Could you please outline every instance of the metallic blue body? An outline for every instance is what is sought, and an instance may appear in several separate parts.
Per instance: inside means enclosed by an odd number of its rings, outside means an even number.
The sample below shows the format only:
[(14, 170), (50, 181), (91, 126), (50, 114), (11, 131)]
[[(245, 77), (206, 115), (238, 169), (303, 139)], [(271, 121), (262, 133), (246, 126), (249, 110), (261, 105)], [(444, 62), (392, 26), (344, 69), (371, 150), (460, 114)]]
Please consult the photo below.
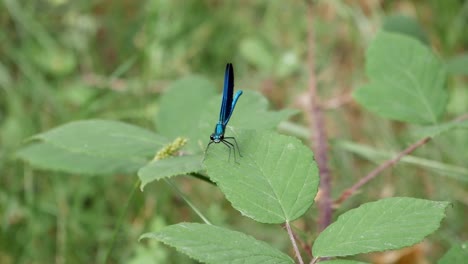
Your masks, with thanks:
[(242, 94), (241, 90), (237, 91), (233, 97), (234, 83), (234, 75), (232, 63), (228, 63), (226, 66), (224, 84), (222, 103), (221, 106), (219, 120), (215, 127), (214, 132), (210, 136), (210, 143), (208, 144), (205, 152), (207, 151), (209, 146), (213, 143), (219, 143), (221, 142), (227, 146), (231, 151), (231, 147), (235, 149), (233, 144), (225, 139), (233, 139), (237, 147), (240, 156), (240, 152), (236, 142), (235, 138), (231, 137), (224, 137), (225, 129), (231, 117), (236, 104), (239, 98)]
[[(225, 128), (231, 116), (237, 102), (239, 98), (242, 94), (241, 90), (235, 93), (230, 110), (230, 112), (224, 120), (222, 119), (219, 120), (215, 127), (214, 133), (211, 135), (212, 139), (215, 143), (218, 143), (224, 138)], [(222, 109), (221, 111), (220, 116), (220, 117), (224, 114)]]

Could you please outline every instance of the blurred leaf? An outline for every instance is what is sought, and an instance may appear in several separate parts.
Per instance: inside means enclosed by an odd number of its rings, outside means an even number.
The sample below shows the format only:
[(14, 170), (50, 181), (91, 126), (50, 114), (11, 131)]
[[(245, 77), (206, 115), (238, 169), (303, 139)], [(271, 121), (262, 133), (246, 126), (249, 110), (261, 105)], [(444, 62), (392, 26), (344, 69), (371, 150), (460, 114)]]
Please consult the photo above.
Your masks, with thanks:
[(400, 33), (419, 40), (426, 45), (430, 44), (429, 43), (428, 37), (421, 26), (414, 18), (404, 15), (396, 14), (385, 17), (383, 24), (383, 29), (388, 32), (395, 33)]
[(446, 72), (444, 66), (431, 52), (427, 47), (415, 40), (401, 35), (381, 32), (377, 36), (368, 50), (366, 57), (366, 72), (370, 80), (369, 84), (362, 87), (354, 92), (354, 98), (364, 107), (370, 111), (387, 118), (418, 124), (433, 124), (437, 122), (445, 111), (448, 96), (445, 89), (446, 79)]
[(276, 75), (281, 78), (283, 78), (287, 77), (300, 68), (300, 63), (297, 55), (294, 51), (290, 51), (283, 54), (283, 55), (277, 64), (276, 69)]
[[(215, 88), (211, 82), (202, 77), (192, 76), (177, 81), (172, 84), (161, 98), (160, 103), (160, 110), (156, 117), (156, 125), (159, 132), (168, 138), (174, 138), (178, 136), (183, 136), (192, 139), (187, 145), (187, 149), (198, 150), (196, 146), (197, 141), (193, 140), (198, 138), (199, 133), (199, 124), (204, 110), (209, 99), (215, 95)], [(208, 140), (209, 135), (205, 136)]]
[[(274, 111), (268, 110), (269, 101), (264, 96), (257, 92), (248, 90), (244, 92), (237, 104), (234, 112), (233, 117), (230, 121), (229, 125), (238, 128), (262, 130), (270, 130), (276, 128), (280, 122), (287, 119), (298, 112), (297, 110), (289, 109), (285, 109), (278, 111)], [(221, 98), (219, 97), (212, 102), (210, 112), (218, 113), (220, 108)], [(214, 126), (217, 123), (212, 121), (209, 126), (211, 132), (213, 132)], [(207, 126), (207, 123), (203, 124)]]
[[(0, 122), (0, 139), (1, 145), (3, 150), (11, 150), (7, 152), (9, 152), (14, 150), (21, 146), (25, 137), (27, 136), (25, 131), (26, 129), (21, 119), (22, 117), (27, 118), (25, 113), (19, 112), (14, 115), (10, 115), (6, 118)], [(12, 101), (8, 102), (12, 104)]]
[[(400, 161), (400, 163), (402, 162), (419, 166), (427, 168), (435, 171), (440, 173), (442, 177), (449, 177), (464, 182), (468, 182), (468, 169), (463, 167), (456, 166), (438, 161), (425, 159), (409, 155), (405, 155)], [(369, 160), (377, 163), (393, 158), (398, 154), (394, 152), (378, 150), (374, 148), (368, 146), (347, 141), (340, 141), (335, 144), (339, 147), (347, 151), (349, 151)]]
[(468, 53), (464, 53), (452, 58), (447, 61), (447, 71), (451, 74), (464, 75), (468, 75)]
[(141, 168), (138, 172), (138, 175), (141, 181), (141, 190), (149, 183), (155, 180), (159, 180), (163, 178), (186, 174), (194, 172), (198, 172), (203, 170), (201, 162), (204, 156), (196, 155), (189, 155), (187, 156), (180, 156), (154, 161)]
[(397, 249), (413, 245), (421, 241), (427, 236), (439, 228), (440, 222), (445, 215), (445, 210), (449, 203), (447, 202), (438, 202), (413, 198), (397, 197), (380, 200), (364, 204), (343, 214), (320, 234), (315, 241), (312, 254), (316, 257), (324, 257), (345, 256), (371, 252)]
[(105, 120), (85, 120), (71, 122), (40, 134), (33, 136), (33, 139), (38, 139), (71, 152), (106, 157), (125, 157), (129, 159), (138, 159), (152, 155), (162, 146), (168, 142), (164, 138), (148, 130), (135, 126), (121, 122)]
[[(66, 89), (62, 89), (58, 91), (60, 98), (66, 102), (76, 106), (81, 106), (85, 105), (94, 97), (98, 95), (101, 91), (93, 87), (87, 85), (80, 80), (75, 80), (74, 82), (68, 83)], [(85, 109), (89, 110), (89, 106)]]
[(272, 54), (272, 52), (268, 50), (266, 46), (260, 39), (256, 38), (248, 38), (240, 41), (240, 52), (244, 59), (255, 66), (263, 71), (271, 72), (273, 68), (275, 63), (275, 59)]
[(459, 86), (457, 86), (451, 87), (450, 93), (450, 97), (447, 108), (447, 112), (451, 115), (456, 116), (461, 115), (467, 112), (468, 112), (468, 83), (464, 84), (459, 82)]
[(37, 45), (31, 44), (28, 51), (29, 58), (45, 72), (52, 74), (56, 76), (62, 76), (70, 73), (75, 70), (77, 64), (77, 60), (75, 55), (72, 51), (62, 48), (57, 47), (56, 45), (46, 46)]
[(459, 245), (455, 245), (451, 247), (449, 251), (436, 263), (440, 264), (465, 264), (468, 259), (468, 242), (467, 244), (466, 242)]
[(445, 132), (447, 132), (453, 129), (468, 129), (468, 120), (463, 120), (465, 121), (453, 121), (436, 125), (431, 126), (421, 127), (413, 131), (412, 130), (412, 134), (416, 136), (421, 138), (428, 137), (435, 137)]
[[(134, 244), (133, 248), (134, 254), (125, 262), (128, 264), (137, 264), (160, 263), (170, 263), (176, 261), (172, 258), (171, 260), (167, 247), (156, 240), (151, 240), (146, 243), (138, 243)], [(165, 219), (165, 216), (158, 216), (154, 215), (152, 219), (148, 219), (147, 223), (144, 223), (146, 227), (152, 230), (158, 230), (166, 226), (164, 219)]]
[(143, 158), (136, 158), (130, 159), (119, 157), (106, 157), (89, 153), (78, 153), (46, 143), (37, 143), (25, 147), (17, 152), (17, 157), (27, 162), (33, 166), (38, 168), (76, 174), (97, 175), (112, 174), (119, 173), (130, 174), (135, 172), (148, 161)]
[(145, 238), (150, 238), (155, 239), (175, 248), (179, 251), (203, 263), (211, 263), (215, 264), (222, 263), (242, 263), (246, 264), (269, 263), (273, 263), (277, 264), (284, 263), (294, 263), (294, 261), (287, 255), (273, 248), (264, 242), (242, 233), (210, 225), (191, 223), (182, 223), (165, 227), (159, 232), (143, 234), (140, 239)]
[[(220, 188), (232, 205), (244, 215), (262, 223), (281, 223), (294, 220), (303, 215), (312, 204), (318, 188), (318, 171), (309, 148), (305, 146), (296, 138), (285, 136), (270, 132), (245, 131), (234, 133), (243, 157), (236, 157), (238, 164), (232, 156), (229, 160), (229, 149), (222, 144), (212, 144), (206, 154), (205, 163), (208, 175)], [(232, 153), (237, 156), (237, 152)]]
[(12, 79), (10, 75), (10, 73), (5, 64), (0, 61), (0, 88), (4, 88), (5, 89), (10, 88), (10, 87), (12, 83)]

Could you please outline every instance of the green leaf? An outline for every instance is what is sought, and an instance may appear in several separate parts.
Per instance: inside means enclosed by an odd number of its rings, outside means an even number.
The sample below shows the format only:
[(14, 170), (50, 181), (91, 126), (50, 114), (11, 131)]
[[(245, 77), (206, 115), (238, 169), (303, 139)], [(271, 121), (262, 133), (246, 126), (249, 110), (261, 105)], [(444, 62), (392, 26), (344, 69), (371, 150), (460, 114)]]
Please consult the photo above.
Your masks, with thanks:
[[(221, 95), (215, 95), (213, 85), (203, 78), (197, 77), (191, 77), (175, 82), (161, 99), (161, 109), (156, 118), (156, 123), (160, 132), (168, 138), (172, 138), (178, 136), (189, 138), (189, 142), (186, 147), (189, 151), (196, 153), (201, 153), (209, 141), (209, 137), (218, 121), (221, 101)], [(262, 95), (257, 92), (251, 91), (244, 91), (237, 104), (234, 112), (231, 118), (229, 125), (241, 128), (273, 129), (283, 120), (297, 112), (293, 110), (284, 110), (277, 112), (267, 110), (268, 106), (268, 102)]]
[(468, 120), (463, 120), (465, 121), (453, 121), (441, 124), (431, 126), (421, 127), (413, 131), (412, 132), (413, 135), (423, 138), (424, 137), (435, 137), (441, 134), (449, 131), (455, 129), (468, 129)]
[(320, 264), (366, 264), (368, 263), (352, 260), (341, 260), (337, 259), (339, 260), (333, 260), (320, 262)]
[(55, 146), (77, 154), (81, 153), (86, 155), (95, 156), (132, 159), (145, 157), (153, 155), (163, 144), (167, 143), (167, 140), (148, 130), (135, 126), (121, 122), (104, 120), (85, 120), (81, 121), (75, 121), (58, 127), (41, 134), (34, 136), (33, 139), (39, 139)]
[[(216, 182), (226, 197), (238, 211), (254, 220), (265, 223), (281, 223), (294, 220), (303, 215), (312, 204), (318, 188), (318, 171), (311, 150), (295, 138), (268, 132), (261, 132), (246, 130), (228, 134), (235, 136), (243, 157), (238, 157), (238, 153), (230, 153), (229, 149), (224, 144), (212, 144), (209, 149), (204, 163), (209, 177)], [(235, 154), (238, 163), (233, 159)]]
[(468, 112), (468, 82), (463, 83), (461, 82), (453, 86), (450, 91), (450, 98), (449, 102), (447, 106), (447, 112), (452, 116), (458, 116)]
[(419, 40), (427, 46), (429, 42), (427, 35), (421, 26), (414, 18), (399, 14), (394, 14), (396, 15), (391, 15), (385, 18), (383, 24), (383, 29), (388, 32), (399, 33), (412, 37)]
[(468, 75), (468, 53), (464, 53), (462, 54), (452, 58), (447, 61), (447, 71), (452, 74), (464, 75)]
[(272, 71), (275, 64), (275, 59), (272, 53), (260, 39), (256, 38), (249, 38), (241, 41), (240, 44), (240, 53), (247, 61), (263, 71)]
[(143, 158), (136, 158), (130, 159), (118, 157), (110, 157), (98, 156), (86, 153), (77, 153), (53, 145), (48, 143), (36, 143), (23, 148), (16, 153), (17, 157), (31, 164), (31, 165), (39, 168), (77, 174), (98, 175), (118, 173), (123, 173), (130, 174), (135, 172), (148, 161)]
[[(183, 136), (191, 139), (185, 148), (192, 150), (201, 150), (198, 146), (199, 130), (199, 124), (204, 112), (206, 108), (207, 101), (216, 95), (215, 88), (213, 84), (204, 78), (196, 76), (184, 78), (175, 82), (169, 87), (167, 92), (160, 98), (160, 110), (156, 117), (156, 125), (159, 132), (168, 138), (174, 138), (178, 136)], [(215, 118), (219, 113), (219, 108), (218, 112), (212, 113)], [(209, 134), (204, 137), (209, 140)]]
[(436, 263), (441, 264), (465, 264), (468, 259), (468, 242), (467, 244), (466, 242), (459, 245), (452, 246), (451, 249)]
[[(276, 128), (280, 122), (297, 113), (297, 110), (287, 109), (279, 111), (272, 111), (268, 110), (269, 101), (264, 96), (257, 92), (253, 91), (245, 91), (239, 100), (234, 112), (235, 118), (230, 119), (230, 125), (237, 128), (263, 130), (267, 129), (268, 130)], [(217, 114), (219, 111), (219, 106), (222, 98), (216, 100), (216, 111), (213, 109)], [(210, 128), (213, 129), (215, 123), (211, 124)]]
[(273, 248), (265, 242), (257, 240), (254, 238), (245, 234), (210, 225), (191, 223), (181, 223), (163, 228), (160, 232), (143, 234), (140, 238), (153, 238), (175, 248), (179, 251), (201, 262), (218, 264), (219, 263), (241, 263), (245, 264), (272, 263), (278, 264), (283, 263), (294, 263), (294, 261), (287, 255)]
[[(280, 122), (288, 118), (297, 112), (296, 110), (286, 109), (279, 111), (268, 111), (268, 100), (259, 93), (254, 91), (244, 91), (237, 104), (228, 126), (240, 129), (270, 130), (276, 128)], [(218, 120), (218, 116), (221, 100), (221, 96), (217, 96), (210, 100), (206, 109), (200, 122), (198, 140), (204, 148), (209, 141), (209, 135), (211, 135)], [(232, 136), (227, 133), (226, 136)]]
[(402, 35), (380, 32), (370, 46), (366, 56), (366, 71), (371, 83), (356, 90), (353, 95), (356, 100), (368, 110), (384, 117), (401, 121), (419, 124), (436, 124), (445, 110), (448, 97), (445, 87), (447, 75), (444, 66), (434, 54), (425, 46), (418, 41)]
[(133, 173), (147, 162), (147, 158), (152, 155), (167, 141), (150, 131), (131, 125), (122, 122), (101, 120), (85, 120), (72, 122), (58, 127), (41, 134), (36, 135), (31, 138), (43, 141), (42, 142), (26, 146), (18, 152), (17, 156), (35, 166), (45, 169), (49, 169), (72, 173), (92, 174)]
[(338, 220), (332, 224), (319, 235), (314, 244), (313, 253), (314, 257), (324, 257), (345, 256), (378, 251), (391, 250), (413, 245), (421, 241), (425, 237), (433, 232), (440, 226), (440, 222), (445, 215), (445, 209), (449, 203), (447, 202), (437, 202), (413, 198), (398, 197), (384, 199), (374, 202), (367, 203), (349, 211), (339, 216)]
[(163, 178), (167, 178), (173, 176), (186, 174), (203, 170), (201, 162), (204, 156), (196, 155), (191, 155), (189, 156), (180, 156), (154, 161), (141, 168), (138, 172), (138, 175), (141, 181), (141, 187), (142, 191), (145, 185), (155, 180), (159, 180)]

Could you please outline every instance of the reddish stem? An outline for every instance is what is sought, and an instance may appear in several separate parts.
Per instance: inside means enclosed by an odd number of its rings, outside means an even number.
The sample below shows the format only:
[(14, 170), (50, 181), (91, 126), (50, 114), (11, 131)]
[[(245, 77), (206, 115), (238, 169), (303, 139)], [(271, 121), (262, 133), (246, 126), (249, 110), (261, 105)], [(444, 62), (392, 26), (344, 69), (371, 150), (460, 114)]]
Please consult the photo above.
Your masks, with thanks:
[[(355, 184), (351, 187), (344, 191), (341, 195), (335, 202), (335, 206), (338, 206), (346, 200), (356, 192), (360, 188), (379, 175), (385, 169), (394, 165), (405, 156), (411, 153), (418, 148), (431, 140), (431, 137), (426, 137), (413, 144), (393, 158), (393, 159), (388, 160), (369, 173)], [(458, 117), (453, 120), (456, 122), (460, 122), (464, 121), (468, 119), (468, 113)]]
[(351, 196), (360, 188), (376, 177), (384, 170), (394, 165), (405, 156), (411, 153), (418, 148), (423, 145), (430, 141), (431, 137), (426, 137), (413, 144), (393, 158), (383, 163), (368, 174), (351, 187), (344, 191), (340, 197), (335, 201), (335, 205), (339, 205), (349, 198)]
[(313, 6), (312, 1), (308, 1), (308, 53), (309, 75), (309, 80), (308, 85), (311, 98), (310, 121), (310, 129), (312, 132), (313, 147), (317, 164), (319, 169), (321, 194), (318, 203), (319, 212), (318, 229), (320, 231), (324, 230), (331, 222), (333, 209), (332, 210), (331, 187), (331, 176), (328, 164), (328, 141), (325, 129), (325, 123), (323, 110), (320, 105), (320, 101), (317, 90), (317, 84), (315, 72), (315, 48), (313, 12)]

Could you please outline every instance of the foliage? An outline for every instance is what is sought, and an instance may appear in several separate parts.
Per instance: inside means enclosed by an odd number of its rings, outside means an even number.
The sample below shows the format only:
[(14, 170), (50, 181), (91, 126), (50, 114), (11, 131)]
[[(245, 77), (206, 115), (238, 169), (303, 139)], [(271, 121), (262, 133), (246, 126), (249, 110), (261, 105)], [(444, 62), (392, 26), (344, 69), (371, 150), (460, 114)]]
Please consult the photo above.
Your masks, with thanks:
[(323, 257), (338, 256), (345, 256), (363, 253), (396, 249), (415, 244), (421, 241), (424, 237), (438, 228), (441, 220), (445, 214), (444, 212), (449, 203), (447, 202), (435, 202), (411, 198), (388, 198), (375, 202), (367, 203), (340, 216), (336, 222), (331, 225), (319, 235), (314, 244), (313, 252), (315, 256)]
[(153, 238), (175, 247), (184, 253), (198, 260), (208, 263), (271, 263), (295, 263), (290, 257), (283, 253), (270, 247), (267, 243), (260, 241), (239, 232), (232, 231), (216, 226), (191, 223), (180, 223), (180, 224), (169, 226), (157, 233), (147, 234), (143, 235), (142, 238)]
[[(460, 242), (466, 235), (466, 167), (468, 138), (465, 123), (452, 119), (467, 112), (466, 73), (466, 48), (468, 36), (465, 32), (468, 5), (462, 1), (435, 1), (375, 4), (374, 0), (355, 3), (317, 1), (314, 22), (316, 33), (316, 65), (321, 96), (330, 97), (349, 92), (346, 87), (357, 87), (352, 96), (368, 113), (349, 103), (326, 114), (330, 137), (340, 139), (330, 150), (334, 197), (375, 166), (361, 159), (379, 162), (405, 147), (415, 138), (431, 137), (434, 141), (402, 161), (396, 169), (373, 182), (349, 202), (337, 208), (334, 215), (339, 217), (324, 231), (317, 235), (314, 228), (319, 177), (306, 129), (307, 115), (293, 115), (303, 111), (286, 109), (308, 104), (302, 97), (307, 85), (308, 72), (306, 36), (308, 24), (305, 4), (264, 1), (239, 4), (234, 0), (218, 3), (206, 1), (103, 1), (93, 2), (4, 0), (0, 5), (0, 40), (0, 187), (0, 263), (193, 263), (197, 261), (213, 263), (241, 260), (247, 263), (294, 263), (287, 234), (275, 224), (292, 225), (298, 241), (315, 242), (312, 250), (302, 249), (303, 256), (364, 258), (355, 254), (395, 249), (415, 244), (431, 233), (430, 241), (434, 248), (451, 248), (441, 259), (442, 251), (433, 251), (429, 257), (442, 263), (456, 263), (466, 256), (466, 245)], [(236, 70), (236, 89), (244, 89), (226, 133), (237, 138), (241, 153), (232, 153), (222, 145), (214, 145), (203, 155), (219, 111), (221, 76), (225, 62), (233, 62)], [(320, 263), (364, 263), (357, 260), (334, 259)], [(360, 62), (367, 46), (365, 73)], [(378, 27), (377, 20), (383, 21), (381, 33), (369, 31)], [(182, 255), (155, 241), (160, 241), (177, 249)], [(199, 221), (199, 216), (206, 224), (184, 223)], [(284, 136), (274, 132), (279, 125)], [(166, 158), (154, 158), (164, 151)], [(446, 212), (447, 217), (436, 233)]]
[(468, 246), (466, 242), (458, 245), (454, 245), (438, 262), (440, 264), (447, 264), (451, 263), (458, 264), (465, 262), (468, 256)]
[(372, 43), (368, 50), (366, 64), (366, 72), (370, 79), (370, 84), (360, 88), (353, 94), (356, 100), (371, 111), (388, 118), (418, 124), (434, 124), (439, 121), (445, 109), (448, 95), (445, 88), (446, 82), (446, 71), (443, 65), (428, 48), (411, 38), (387, 33), (380, 33)]

